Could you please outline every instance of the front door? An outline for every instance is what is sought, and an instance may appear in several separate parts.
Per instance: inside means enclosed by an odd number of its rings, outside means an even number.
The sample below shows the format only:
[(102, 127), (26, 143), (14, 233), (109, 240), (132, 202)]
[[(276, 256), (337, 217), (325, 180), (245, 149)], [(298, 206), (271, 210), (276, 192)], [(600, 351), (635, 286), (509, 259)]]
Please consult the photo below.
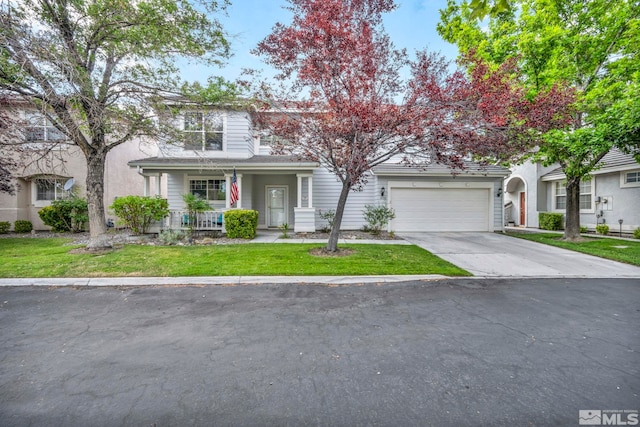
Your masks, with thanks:
[(266, 197), (267, 227), (277, 227), (287, 222), (287, 212), (288, 208), (287, 203), (287, 187), (283, 186), (266, 186)]
[(519, 203), (519, 225), (524, 226), (525, 224), (525, 220), (526, 206), (525, 202), (526, 196), (525, 198), (526, 193), (524, 192), (520, 192)]

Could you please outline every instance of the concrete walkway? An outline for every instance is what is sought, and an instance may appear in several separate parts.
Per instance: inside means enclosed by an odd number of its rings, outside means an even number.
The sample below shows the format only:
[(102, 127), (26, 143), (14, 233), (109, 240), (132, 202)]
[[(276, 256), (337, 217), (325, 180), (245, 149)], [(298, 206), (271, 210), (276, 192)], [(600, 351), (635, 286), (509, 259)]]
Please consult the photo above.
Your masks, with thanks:
[(640, 278), (640, 267), (630, 265), (547, 245), (512, 237), (497, 233), (409, 233), (399, 236), (470, 272), (475, 276), (486, 277), (567, 277), (590, 278)]

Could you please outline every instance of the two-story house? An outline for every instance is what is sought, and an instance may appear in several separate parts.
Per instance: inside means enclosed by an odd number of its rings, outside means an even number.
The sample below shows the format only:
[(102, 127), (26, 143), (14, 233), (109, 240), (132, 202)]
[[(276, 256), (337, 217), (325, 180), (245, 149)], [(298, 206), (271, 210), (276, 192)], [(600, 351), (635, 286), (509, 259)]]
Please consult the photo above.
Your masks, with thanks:
[[(180, 143), (169, 141), (160, 145), (158, 155), (130, 161), (129, 165), (144, 177), (146, 195), (161, 194), (167, 198), (173, 213), (171, 227), (181, 226), (185, 206), (182, 195), (192, 192), (206, 199), (215, 212), (209, 216), (212, 229), (218, 226), (219, 212), (232, 208), (252, 209), (259, 211), (259, 228), (274, 228), (286, 223), (297, 232), (312, 232), (326, 224), (319, 215), (320, 211), (335, 210), (341, 185), (336, 178), (317, 162), (297, 160), (289, 156), (271, 155), (271, 137), (263, 135), (253, 126), (251, 112), (225, 109), (183, 111), (173, 122), (183, 133)], [(390, 162), (374, 168), (364, 188), (349, 195), (342, 224), (343, 230), (358, 229), (366, 225), (362, 215), (366, 205), (387, 205), (394, 209), (396, 217), (389, 225), (389, 229), (398, 232), (421, 231), (494, 231), (503, 229), (503, 180), (510, 173), (507, 169), (495, 166), (481, 168), (473, 164), (455, 174), (446, 167), (435, 165), (424, 168), (414, 168)], [(235, 172), (240, 199), (232, 206), (230, 202), (230, 187)], [(166, 194), (161, 193), (161, 188), (166, 185)]]
[[(4, 105), (5, 112), (12, 115), (14, 121), (21, 129), (4, 136), (16, 143), (23, 143), (24, 158), (20, 160), (18, 168), (12, 171), (16, 185), (15, 194), (0, 193), (0, 221), (14, 222), (19, 219), (31, 221), (35, 230), (46, 230), (50, 228), (42, 223), (38, 213), (41, 208), (50, 205), (52, 201), (70, 196), (70, 191), (82, 197), (85, 192), (85, 182), (87, 174), (86, 162), (83, 154), (78, 147), (65, 143), (64, 135), (48, 122), (42, 113), (19, 105)], [(104, 192), (105, 211), (117, 197), (129, 195), (142, 195), (144, 191), (144, 181), (126, 164), (133, 159), (157, 154), (157, 145), (143, 143), (138, 140), (132, 140), (111, 150), (107, 156), (105, 171)], [(3, 155), (18, 157), (17, 151), (6, 145), (2, 150)]]

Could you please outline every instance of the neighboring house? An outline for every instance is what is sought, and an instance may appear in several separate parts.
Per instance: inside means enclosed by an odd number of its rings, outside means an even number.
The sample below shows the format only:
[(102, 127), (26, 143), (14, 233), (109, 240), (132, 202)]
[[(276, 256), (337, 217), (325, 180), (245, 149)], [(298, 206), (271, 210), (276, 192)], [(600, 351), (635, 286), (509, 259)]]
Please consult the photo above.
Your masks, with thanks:
[[(255, 129), (249, 112), (225, 110), (186, 111), (173, 123), (184, 132), (183, 144), (162, 143), (158, 155), (132, 161), (128, 164), (145, 177), (147, 195), (161, 194), (159, 184), (155, 189), (150, 180), (166, 183), (166, 195), (172, 213), (168, 227), (184, 227), (186, 218), (182, 196), (187, 193), (197, 194), (208, 200), (215, 212), (204, 216), (210, 219), (199, 224), (205, 228), (218, 229), (219, 213), (230, 208), (254, 209), (259, 212), (259, 228), (275, 228), (285, 223), (297, 232), (311, 232), (323, 227), (327, 223), (319, 217), (320, 211), (335, 210), (341, 186), (336, 177), (315, 162), (297, 160), (293, 157), (272, 155), (270, 145), (271, 137), (266, 137)], [(482, 169), (472, 164), (465, 170), (453, 176), (449, 169), (436, 165), (425, 168), (413, 168), (391, 162), (374, 168), (362, 190), (349, 195), (342, 223), (342, 229), (358, 229), (366, 225), (362, 215), (366, 205), (387, 205), (395, 210), (396, 217), (389, 225), (389, 229), (398, 232), (423, 231), (501, 231), (504, 226), (502, 184), (509, 172), (506, 168), (492, 166)], [(230, 202), (230, 187), (235, 172), (241, 198), (232, 206)]]
[[(46, 230), (50, 228), (42, 223), (37, 213), (42, 207), (50, 205), (52, 201), (67, 197), (73, 192), (80, 196), (84, 196), (87, 171), (85, 158), (78, 147), (64, 143), (64, 135), (49, 123), (41, 113), (28, 110), (11, 111), (23, 128), (21, 132), (17, 132), (13, 138), (20, 138), (29, 144), (30, 151), (26, 164), (13, 172), (17, 185), (17, 192), (12, 195), (0, 193), (0, 221), (14, 222), (19, 219), (31, 221), (35, 230)], [(144, 194), (144, 181), (137, 175), (136, 171), (128, 167), (127, 162), (133, 159), (157, 154), (157, 147), (144, 144), (137, 140), (133, 140), (115, 148), (107, 155), (104, 186), (104, 200), (106, 212), (116, 197), (134, 194), (140, 195)], [(115, 221), (115, 217), (107, 213), (107, 217)], [(8, 152), (8, 146), (2, 150)]]
[[(636, 162), (632, 156), (613, 148), (598, 164), (598, 168), (590, 174), (590, 179), (583, 179), (581, 183), (580, 196), (581, 225), (593, 230), (597, 224), (607, 223), (612, 232), (620, 230), (619, 220), (622, 220), (622, 231), (630, 232), (640, 226), (640, 164)], [(538, 212), (565, 212), (566, 201), (565, 184), (565, 176), (558, 166), (545, 167), (540, 164), (528, 162), (522, 165), (512, 168), (512, 174), (505, 181), (505, 219), (507, 224), (535, 228), (539, 227)]]

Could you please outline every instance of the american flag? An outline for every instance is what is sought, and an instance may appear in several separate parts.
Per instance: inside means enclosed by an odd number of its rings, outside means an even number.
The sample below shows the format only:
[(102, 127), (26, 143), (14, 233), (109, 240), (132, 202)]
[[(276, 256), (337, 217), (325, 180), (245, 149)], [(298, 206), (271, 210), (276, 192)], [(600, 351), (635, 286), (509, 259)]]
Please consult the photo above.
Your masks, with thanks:
[(239, 197), (239, 191), (237, 181), (235, 167), (233, 173), (231, 184), (230, 205), (232, 205), (238, 201)]

